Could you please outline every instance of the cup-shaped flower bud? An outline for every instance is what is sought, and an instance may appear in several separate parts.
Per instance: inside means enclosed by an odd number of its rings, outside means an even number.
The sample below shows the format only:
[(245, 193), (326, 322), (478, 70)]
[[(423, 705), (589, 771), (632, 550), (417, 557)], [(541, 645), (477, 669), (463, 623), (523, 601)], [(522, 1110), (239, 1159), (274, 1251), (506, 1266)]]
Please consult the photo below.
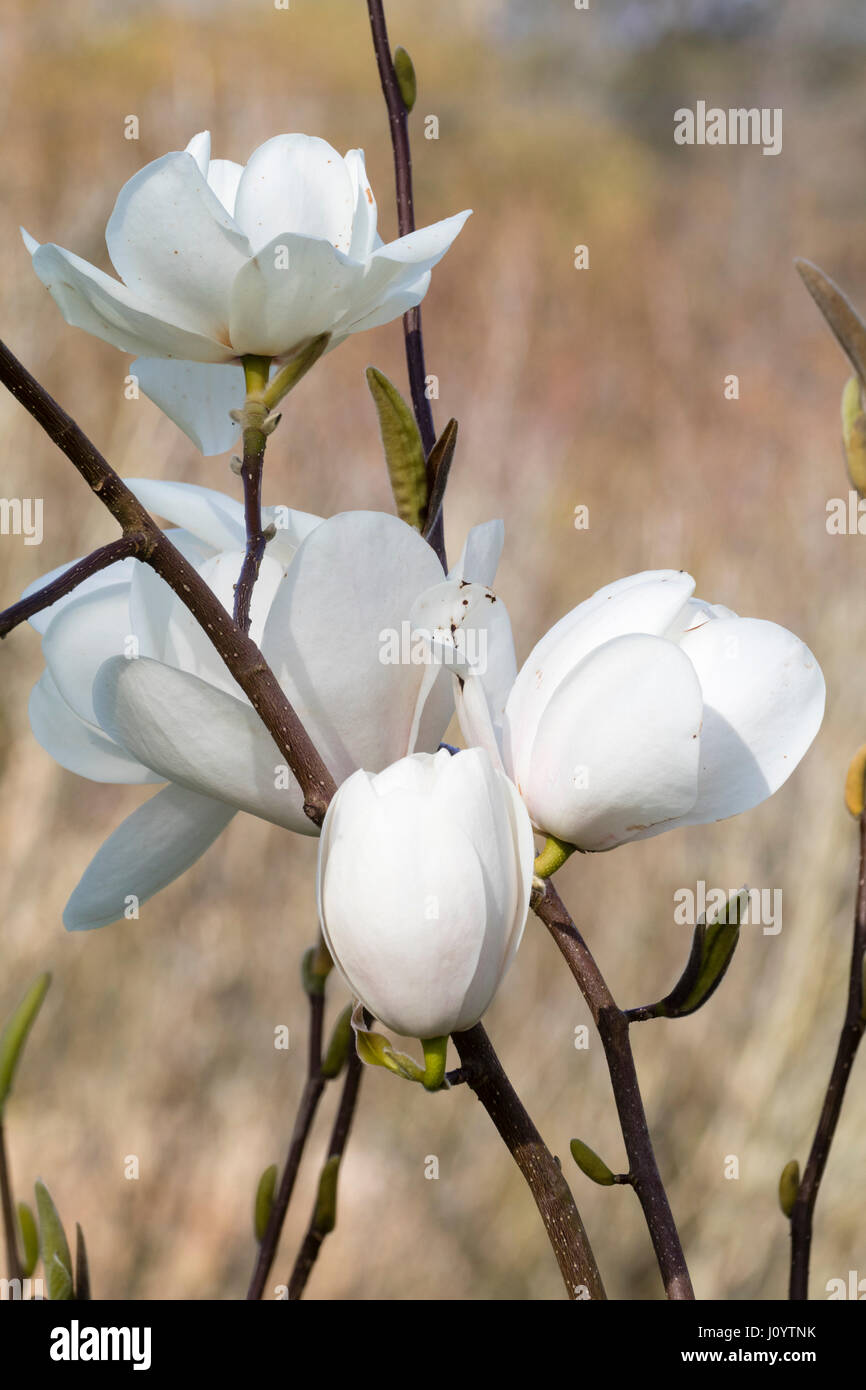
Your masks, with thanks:
[(375, 1017), (398, 1034), (427, 1039), (471, 1028), (487, 1009), (519, 946), (528, 910), (534, 851), (531, 822), (515, 788), (481, 748), (450, 755), (447, 751), (405, 757), (377, 775), (358, 770), (338, 789), (323, 824), (319, 850), (318, 893), (320, 923), (330, 952), (351, 989)]

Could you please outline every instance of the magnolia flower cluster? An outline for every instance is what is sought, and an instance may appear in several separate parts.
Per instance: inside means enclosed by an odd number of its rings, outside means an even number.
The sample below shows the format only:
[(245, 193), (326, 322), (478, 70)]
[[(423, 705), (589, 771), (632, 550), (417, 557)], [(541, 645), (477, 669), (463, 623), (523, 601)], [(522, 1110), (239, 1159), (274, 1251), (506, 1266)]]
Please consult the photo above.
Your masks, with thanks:
[[(802, 759), (822, 721), (825, 691), (820, 666), (800, 640), (779, 626), (695, 598), (692, 577), (672, 569), (632, 575), (597, 591), (552, 627), (518, 670), (509, 614), (493, 585), (503, 537), (498, 521), (474, 528), (448, 577), (418, 531), (393, 516), (360, 510), (322, 518), (286, 508), (264, 508), (263, 523), (274, 527), (253, 593), (250, 631), (338, 785), (319, 837), (318, 897), (321, 926), (334, 960), (363, 1005), (396, 1031), (431, 1041), (470, 1027), (483, 1015), (517, 950), (527, 916), (534, 857), (533, 830), (571, 847), (594, 851), (747, 811), (778, 789)], [(118, 282), (58, 247), (27, 240), (36, 270), (69, 321), (140, 357), (134, 368), (144, 388), (208, 453), (229, 446), (234, 432), (227, 410), (241, 404), (245, 355), (285, 360), (314, 335), (343, 336), (393, 319), (424, 296), (432, 268), (463, 225), (465, 213), (383, 246), (360, 150), (341, 158), (326, 142), (297, 135), (275, 137), (256, 150), (246, 167), (210, 159), (207, 135), (142, 169), (120, 192), (106, 235)], [(63, 919), (71, 930), (104, 926), (162, 889), (201, 856), (240, 810), (307, 836), (318, 832), (303, 812), (303, 796), (266, 729), (184, 605), (151, 569), (130, 559), (106, 568), (31, 620), (41, 633), (46, 666), (29, 704), (33, 733), (64, 768), (98, 781), (166, 784), (109, 836), (72, 894)], [(171, 523), (170, 538), (229, 611), (247, 536), (242, 504), (213, 490), (180, 483), (134, 480), (129, 484), (146, 507)], [(389, 657), (407, 632), (426, 646), (428, 661)], [(455, 710), (468, 748), (454, 755), (440, 744)]]

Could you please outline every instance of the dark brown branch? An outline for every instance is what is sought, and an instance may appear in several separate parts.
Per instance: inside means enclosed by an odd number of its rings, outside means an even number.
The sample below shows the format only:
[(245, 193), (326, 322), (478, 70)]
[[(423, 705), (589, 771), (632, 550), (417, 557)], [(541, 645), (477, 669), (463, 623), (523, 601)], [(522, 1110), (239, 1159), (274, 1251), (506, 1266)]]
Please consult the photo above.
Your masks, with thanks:
[(0, 639), (4, 638), (17, 626), (39, 612), (49, 607), (62, 597), (71, 592), (88, 578), (114, 563), (136, 555), (146, 549), (147, 538), (143, 532), (131, 532), (120, 537), (96, 550), (71, 566), (60, 575), (44, 587), (19, 601), (0, 614)]
[(234, 609), (235, 622), (245, 633), (249, 631), (251, 602), (254, 586), (258, 577), (267, 541), (262, 528), (261, 502), (262, 482), (266, 436), (261, 429), (246, 429), (244, 433), (244, 446), (241, 472), (244, 494), (246, 549), (238, 581), (235, 588)]
[(309, 991), (309, 1027), (307, 1076), (295, 1120), (286, 1162), (265, 1232), (259, 1248), (255, 1266), (246, 1297), (250, 1301), (260, 1300), (274, 1260), (305, 1148), (326, 1082), (322, 1074), (322, 1038), (325, 1002), (324, 989)]
[(629, 1020), (616, 1004), (604, 979), (590, 952), (552, 883), (548, 880), (543, 891), (533, 895), (533, 909), (547, 927), (565, 959), (590, 1009), (603, 1045), (630, 1167), (629, 1178), (642, 1207), (668, 1298), (679, 1300), (693, 1299), (694, 1295), (681, 1243), (656, 1162), (640, 1091), (629, 1035)]
[[(363, 1064), (352, 1046), (347, 1061), (347, 1069), (340, 1101), (329, 1143), (326, 1163), (336, 1161), (338, 1167), (342, 1159), (353, 1121), (362, 1076)], [(335, 1218), (335, 1211), (323, 1222), (316, 1200), (310, 1222), (291, 1275), (288, 1287), (288, 1297), (291, 1302), (301, 1298), (324, 1241), (332, 1229)]]
[[(394, 162), (399, 235), (404, 237), (415, 229), (411, 157), (408, 129), (408, 113), (402, 97), (393, 64), (382, 0), (368, 0), (368, 9), (379, 76), (388, 114)], [(406, 312), (403, 317), (406, 358), (414, 413), (428, 462), (428, 491), (432, 496), (435, 480), (429, 465), (429, 457), (437, 439), (430, 401), (426, 393), (426, 370), (420, 306)], [(441, 508), (427, 538), (447, 571), (444, 543), (444, 526)]]
[(507, 1077), (482, 1025), (478, 1023), (473, 1029), (453, 1035), (467, 1083), (484, 1106), (524, 1177), (540, 1213), (570, 1298), (605, 1299), (606, 1295), (596, 1262), (572, 1194), (558, 1163), (550, 1153)]
[(860, 862), (847, 1007), (831, 1074), (809, 1156), (791, 1213), (791, 1252), (789, 1298), (794, 1301), (807, 1300), (814, 1210), (836, 1129), (853, 1063), (865, 1029), (863, 988), (866, 953), (866, 812), (860, 816)]
[(5, 1134), (2, 1119), (0, 1119), (0, 1200), (2, 1207), (8, 1274), (8, 1279), (21, 1280), (23, 1273), (19, 1257), (17, 1238), (17, 1219), (12, 1191), (11, 1180), (5, 1142)]
[(171, 587), (209, 637), (216, 650), (273, 737), (300, 786), (305, 800), (304, 811), (314, 823), (320, 824), (336, 785), (256, 644), (240, 629), (193, 566), (179, 553), (139, 501), (75, 423), (2, 343), (0, 343), (0, 380), (22, 404), (69, 459), (127, 534), (145, 537), (136, 552), (137, 558), (151, 566)]

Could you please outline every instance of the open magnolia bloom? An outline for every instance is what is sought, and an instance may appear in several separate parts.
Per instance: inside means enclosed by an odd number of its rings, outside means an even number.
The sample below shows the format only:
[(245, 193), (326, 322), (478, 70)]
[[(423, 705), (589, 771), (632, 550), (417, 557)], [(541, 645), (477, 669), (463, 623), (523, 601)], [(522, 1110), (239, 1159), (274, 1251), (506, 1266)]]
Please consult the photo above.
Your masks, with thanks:
[(486, 1011), (517, 950), (527, 918), (534, 859), (533, 827), (514, 786), (493, 764), (484, 750), (476, 748), (452, 755), (447, 751), (406, 757), (376, 775), (359, 770), (338, 789), (324, 820), (319, 848), (318, 895), (320, 921), (327, 946), (350, 988), (378, 1020), (400, 1034), (430, 1040), (472, 1027)]
[[(199, 626), (170, 588), (146, 565), (130, 559), (107, 568), (31, 620), (42, 635), (46, 670), (32, 693), (29, 717), (38, 742), (64, 767), (99, 782), (170, 784), (134, 812), (98, 851), (67, 905), (63, 920), (71, 930), (100, 926), (121, 918), (131, 897), (143, 902), (183, 872), (209, 847), (239, 809), (308, 836), (319, 832), (303, 811), (303, 795), (273, 740)], [(448, 673), (419, 663), (382, 661), (383, 634), (402, 629), (419, 594), (443, 578), (437, 557), (418, 532), (391, 515), (364, 511), (343, 513), (326, 520), (293, 510), (263, 508), (263, 522), (276, 524), (252, 597), (250, 630), (338, 785), (360, 765), (378, 771), (414, 749), (436, 750), (454, 709)], [(179, 483), (131, 480), (129, 484), (146, 507), (179, 526), (167, 534), (230, 610), (245, 548), (243, 505), (213, 490)], [(456, 570), (493, 576), (502, 544), (501, 522), (473, 528)]]
[(244, 377), (238, 361), (247, 353), (285, 361), (313, 336), (331, 333), (331, 348), (350, 334), (392, 321), (424, 299), (432, 268), (447, 251), (469, 215), (468, 210), (385, 245), (377, 232), (377, 208), (360, 150), (350, 150), (344, 158), (324, 140), (300, 134), (277, 135), (257, 148), (246, 165), (210, 158), (210, 134), (203, 131), (182, 152), (171, 152), (145, 166), (122, 187), (106, 229), (107, 249), (119, 281), (57, 245), (40, 243), (23, 231), (35, 271), (48, 288), (67, 322), (139, 357), (131, 368), (144, 392), (189, 435), (205, 455), (230, 449), (238, 432), (227, 412), (244, 404)]
[[(754, 807), (784, 784), (813, 741), (823, 718), (826, 685), (816, 659), (799, 638), (772, 622), (735, 616), (729, 609), (693, 598), (694, 580), (682, 571), (650, 571), (624, 578), (599, 590), (558, 622), (535, 647), (518, 674), (507, 612), (497, 599), (495, 626), (487, 613), (495, 597), (478, 585), (441, 584), (418, 599), (415, 616), (444, 644), (457, 643), (465, 652), (457, 710), (466, 741), (486, 747), (517, 785), (537, 829), (584, 850), (603, 850), (674, 828), (720, 820)], [(489, 628), (486, 660), (478, 660), (461, 628)]]

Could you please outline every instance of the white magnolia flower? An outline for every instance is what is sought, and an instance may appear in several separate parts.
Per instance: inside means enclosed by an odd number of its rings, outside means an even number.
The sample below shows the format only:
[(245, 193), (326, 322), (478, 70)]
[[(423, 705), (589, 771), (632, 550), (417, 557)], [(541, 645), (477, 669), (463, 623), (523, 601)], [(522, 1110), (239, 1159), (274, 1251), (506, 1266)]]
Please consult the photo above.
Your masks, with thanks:
[[(518, 675), (509, 620), (500, 599), (496, 604), (496, 626), (490, 628), (486, 667), (465, 665), (457, 709), (467, 742), (483, 745), (516, 782), (536, 828), (585, 850), (602, 850), (674, 828), (720, 820), (756, 806), (784, 784), (814, 740), (823, 718), (826, 685), (815, 657), (797, 637), (772, 622), (735, 616), (729, 609), (693, 598), (694, 580), (682, 571), (650, 571), (627, 577), (603, 588), (560, 620), (534, 648)], [(491, 624), (488, 612), (494, 597), (477, 585), (443, 584), (418, 598), (415, 620), (438, 632), (441, 643), (455, 642), (461, 625)]]
[(447, 751), (404, 758), (376, 775), (359, 770), (338, 789), (326, 816), (319, 845), (318, 898), (321, 927), (333, 958), (351, 988), (373, 1015), (397, 1033), (423, 1039), (437, 1038), (472, 1027), (486, 1011), (518, 948), (528, 912), (534, 857), (533, 833), (528, 815), (513, 785), (479, 748), (450, 755)]
[(377, 209), (360, 149), (341, 157), (325, 140), (300, 134), (277, 135), (257, 148), (246, 165), (210, 158), (210, 134), (203, 131), (181, 152), (171, 152), (147, 165), (122, 187), (106, 229), (107, 249), (119, 281), (57, 245), (39, 243), (22, 229), (37, 274), (48, 288), (67, 322), (139, 357), (132, 367), (141, 387), (208, 455), (230, 449), (238, 432), (227, 412), (243, 404), (244, 382), (238, 360), (247, 353), (283, 360), (313, 336), (332, 333), (331, 348), (350, 334), (389, 322), (424, 299), (432, 268), (449, 248), (469, 215), (468, 210), (385, 245), (377, 232)]
[[(42, 635), (46, 670), (32, 693), (29, 718), (38, 741), (65, 768), (99, 782), (170, 784), (133, 813), (98, 851), (67, 905), (63, 920), (71, 930), (105, 925), (122, 917), (129, 894), (142, 902), (177, 877), (206, 851), (239, 809), (303, 834), (319, 833), (303, 812), (303, 795), (269, 734), (203, 632), (171, 589), (148, 566), (128, 559), (107, 568), (31, 620)], [(325, 519), (282, 508), (263, 508), (263, 519), (279, 528), (266, 551), (252, 598), (250, 636), (258, 643), (337, 783), (361, 766), (379, 771), (411, 750), (436, 750), (453, 711), (450, 677), (443, 671), (410, 662), (382, 662), (382, 635), (407, 623), (416, 596), (442, 577), (439, 561), (419, 533), (393, 516), (359, 510)], [(243, 505), (215, 491), (181, 483), (132, 480), (128, 483), (146, 507), (180, 526), (169, 536), (230, 611), (245, 545)], [(473, 528), (457, 568), (492, 578), (503, 542), (501, 522)]]

